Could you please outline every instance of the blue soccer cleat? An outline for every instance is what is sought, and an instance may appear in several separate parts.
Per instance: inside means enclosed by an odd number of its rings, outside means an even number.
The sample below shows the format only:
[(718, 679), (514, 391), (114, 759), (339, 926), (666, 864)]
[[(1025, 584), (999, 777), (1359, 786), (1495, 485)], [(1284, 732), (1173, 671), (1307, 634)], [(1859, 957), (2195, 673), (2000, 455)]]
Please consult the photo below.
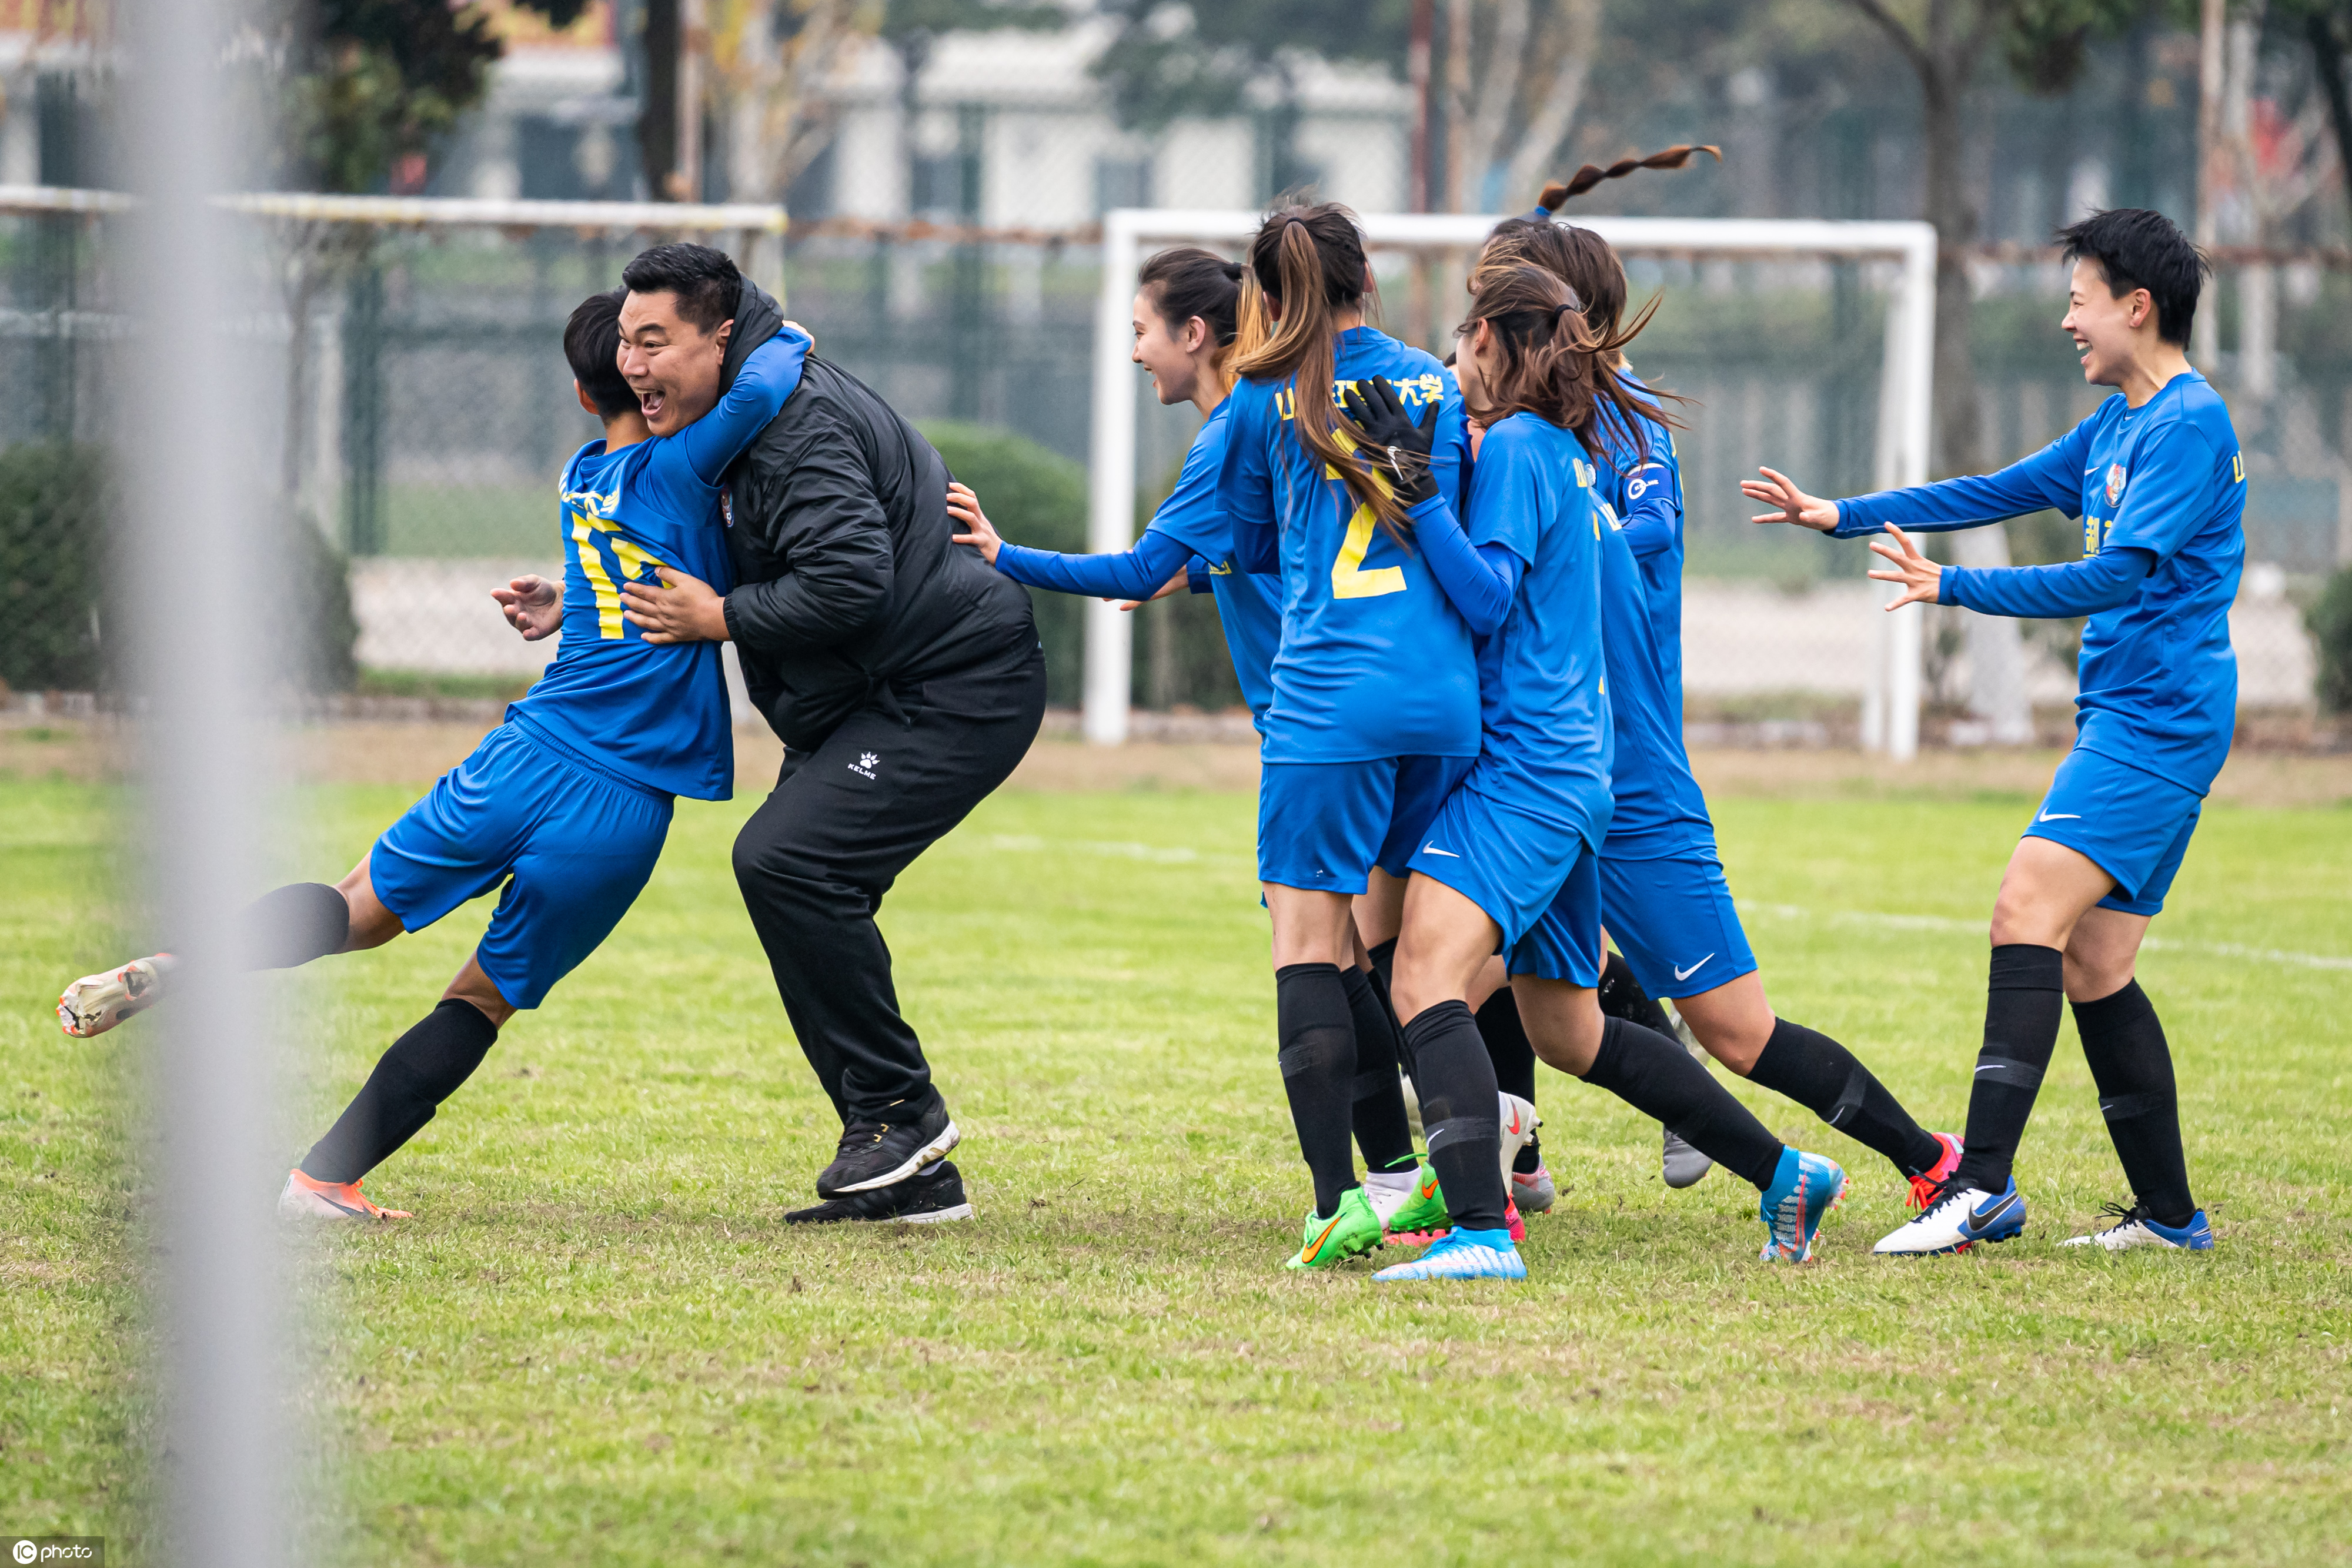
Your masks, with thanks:
[(1773, 1179), (1761, 1197), (1759, 1215), (1771, 1235), (1760, 1256), (1762, 1260), (1801, 1263), (1810, 1260), (1816, 1233), (1824, 1216), (1843, 1194), (1847, 1179), (1841, 1166), (1827, 1157), (1785, 1148)]
[(1978, 1242), (1995, 1243), (2011, 1239), (2022, 1232), (2028, 1209), (2012, 1176), (1999, 1194), (1958, 1184), (1957, 1176), (1940, 1185), (1921, 1215), (1882, 1239), (1873, 1249), (1878, 1255), (1922, 1255), (1962, 1252)]
[(2095, 1246), (2112, 1251), (2151, 1247), (2201, 1252), (2214, 1249), (2214, 1238), (2204, 1210), (2197, 1210), (2186, 1225), (2173, 1228), (2154, 1220), (2145, 1204), (2137, 1202), (2128, 1207), (2111, 1203), (2102, 1207), (2101, 1214), (2116, 1223), (2089, 1234), (2065, 1239), (2061, 1246)]
[(1527, 1270), (1506, 1229), (1471, 1231), (1456, 1228), (1438, 1239), (1417, 1260), (1381, 1270), (1371, 1277), (1380, 1282), (1436, 1279), (1467, 1280), (1472, 1279), (1525, 1280)]

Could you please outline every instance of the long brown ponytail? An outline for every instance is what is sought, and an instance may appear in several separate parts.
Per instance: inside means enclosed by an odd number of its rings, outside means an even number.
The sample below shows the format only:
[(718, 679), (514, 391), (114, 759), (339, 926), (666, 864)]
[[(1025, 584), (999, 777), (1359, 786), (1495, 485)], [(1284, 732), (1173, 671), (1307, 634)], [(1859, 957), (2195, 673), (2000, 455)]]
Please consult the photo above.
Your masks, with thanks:
[(1672, 170), (1683, 168), (1696, 153), (1705, 152), (1722, 162), (1720, 148), (1710, 144), (1681, 144), (1654, 153), (1622, 158), (1606, 168), (1585, 163), (1566, 182), (1549, 183), (1538, 196), (1538, 205), (1548, 215), (1571, 199), (1583, 193), (1603, 181), (1622, 178), (1640, 170)]
[(1678, 423), (1662, 409), (1640, 403), (1613, 368), (1622, 348), (1641, 331), (1655, 310), (1655, 300), (1643, 309), (1629, 327), (1595, 331), (1579, 308), (1575, 293), (1554, 273), (1530, 264), (1481, 267), (1469, 315), (1457, 330), (1465, 336), (1482, 321), (1488, 323), (1497, 355), (1481, 402), (1466, 408), (1470, 416), (1487, 425), (1522, 411), (1575, 433), (1589, 453), (1601, 454), (1601, 422), (1621, 422), (1639, 438), (1641, 417), (1654, 418), (1671, 425)]
[(1400, 542), (1409, 526), (1405, 506), (1355, 452), (1353, 440), (1343, 436), (1332, 392), (1339, 332), (1334, 318), (1366, 298), (1369, 280), (1360, 231), (1350, 210), (1334, 202), (1309, 206), (1279, 207), (1268, 214), (1250, 246), (1249, 262), (1273, 319), (1264, 344), (1231, 361), (1233, 374), (1255, 380), (1291, 380), (1293, 428), (1310, 455), (1337, 473), (1360, 505), (1368, 506)]

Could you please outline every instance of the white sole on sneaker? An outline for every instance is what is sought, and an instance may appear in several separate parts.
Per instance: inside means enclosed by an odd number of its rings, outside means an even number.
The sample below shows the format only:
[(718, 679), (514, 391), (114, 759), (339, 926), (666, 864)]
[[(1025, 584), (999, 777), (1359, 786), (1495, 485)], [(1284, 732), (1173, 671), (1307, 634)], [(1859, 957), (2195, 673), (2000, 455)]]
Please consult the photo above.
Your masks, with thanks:
[(883, 1176), (838, 1188), (833, 1196), (872, 1190), (895, 1185), (943, 1158), (960, 1144), (960, 1130), (950, 1120), (940, 1134), (898, 1167)]
[(967, 1219), (975, 1218), (974, 1207), (969, 1202), (950, 1208), (928, 1213), (904, 1215), (894, 1217), (896, 1223), (911, 1224), (928, 1224)]

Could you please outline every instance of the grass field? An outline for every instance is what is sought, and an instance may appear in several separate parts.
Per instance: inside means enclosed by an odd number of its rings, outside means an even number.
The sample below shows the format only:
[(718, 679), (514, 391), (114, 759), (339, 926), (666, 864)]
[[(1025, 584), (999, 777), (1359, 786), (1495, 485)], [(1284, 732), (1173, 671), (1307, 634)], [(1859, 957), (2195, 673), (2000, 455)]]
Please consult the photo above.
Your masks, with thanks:
[[(1307, 1197), (1279, 1092), (1245, 794), (1004, 792), (912, 871), (885, 908), (901, 988), (958, 1113), (978, 1222), (934, 1228), (786, 1231), (835, 1130), (789, 1036), (730, 881), (726, 843), (751, 802), (685, 808), (655, 883), (614, 938), (539, 1012), (516, 1021), (476, 1079), (370, 1186), (416, 1221), (303, 1240), (298, 1268), (318, 1342), (301, 1406), (331, 1466), (320, 1560), (375, 1563), (2352, 1563), (2352, 810), (2211, 809), (2142, 970), (2179, 1053), (2193, 1175), (2221, 1239), (2211, 1257), (2084, 1256), (2056, 1249), (2119, 1185), (2070, 1025), (2020, 1167), (2034, 1215), (2025, 1240), (1960, 1260), (1874, 1262), (1867, 1247), (1902, 1217), (1894, 1173), (1783, 1101), (1747, 1096), (1773, 1128), (1846, 1161), (1857, 1183), (1809, 1269), (1761, 1266), (1752, 1193), (1720, 1173), (1683, 1195), (1658, 1182), (1656, 1133), (1608, 1097), (1547, 1072), (1538, 1096), (1563, 1204), (1532, 1221), (1525, 1286), (1374, 1288), (1362, 1270), (1300, 1277), (1278, 1270)], [(137, 1086), (143, 1025), (69, 1047), (47, 1017), (58, 983), (121, 952), (103, 888), (117, 797), (94, 785), (0, 781), (0, 1531), (100, 1531), (138, 1561), (152, 1426), (142, 1397)], [(1981, 1016), (1985, 911), (2028, 796), (1948, 800), (1886, 792), (1719, 802), (1726, 855), (1776, 1003), (1854, 1045), (1932, 1126), (1958, 1124)], [(425, 936), (273, 982), (298, 1024), (289, 1157), (326, 1122), (389, 1039), (424, 1011), (488, 917), (478, 904)], [(339, 873), (413, 790), (315, 788), (310, 866)]]

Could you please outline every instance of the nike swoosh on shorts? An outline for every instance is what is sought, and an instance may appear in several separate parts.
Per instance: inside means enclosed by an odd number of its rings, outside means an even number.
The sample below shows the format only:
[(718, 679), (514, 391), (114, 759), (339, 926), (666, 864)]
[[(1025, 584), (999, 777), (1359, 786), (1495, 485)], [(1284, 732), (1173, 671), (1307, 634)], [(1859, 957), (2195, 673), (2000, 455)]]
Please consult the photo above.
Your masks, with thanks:
[(2081, 820), (2081, 813), (2049, 813), (2045, 811), (2039, 815), (2035, 821), (2043, 822), (2059, 820)]
[(1449, 858), (1462, 858), (1459, 854), (1454, 852), (1446, 852), (1434, 846), (1433, 842), (1426, 843), (1422, 852)]
[(1674, 972), (1676, 982), (1686, 979), (1695, 973), (1716, 956), (1711, 952), (1686, 968), (1675, 967)]

